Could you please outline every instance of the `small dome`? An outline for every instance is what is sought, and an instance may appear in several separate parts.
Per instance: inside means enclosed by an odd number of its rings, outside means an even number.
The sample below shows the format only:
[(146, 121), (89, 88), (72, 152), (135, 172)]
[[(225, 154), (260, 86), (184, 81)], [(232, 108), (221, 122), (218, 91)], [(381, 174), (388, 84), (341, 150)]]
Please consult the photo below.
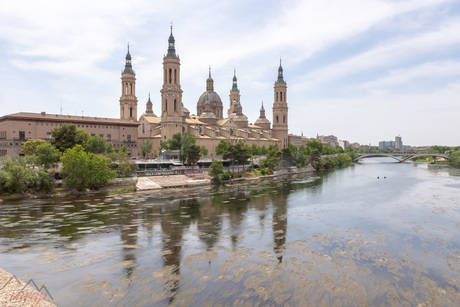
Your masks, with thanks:
[(189, 110), (187, 108), (183, 106), (182, 108), (182, 112), (188, 112), (189, 114)]
[(263, 124), (267, 123), (270, 124), (271, 122), (266, 118), (258, 118), (260, 119), (256, 120), (255, 124)]
[(207, 106), (209, 104), (210, 106), (210, 103), (208, 99), (205, 103)]
[(205, 112), (201, 114), (199, 118), (212, 118), (217, 119), (217, 117), (213, 114), (215, 113), (209, 112)]
[(242, 109), (242, 105), (240, 104), (238, 104), (237, 108), (240, 109)]
[(248, 117), (245, 115), (241, 115), (239, 116), (234, 113), (233, 112), (230, 116), (233, 120), (237, 122), (240, 121), (246, 121), (246, 122), (248, 121)]

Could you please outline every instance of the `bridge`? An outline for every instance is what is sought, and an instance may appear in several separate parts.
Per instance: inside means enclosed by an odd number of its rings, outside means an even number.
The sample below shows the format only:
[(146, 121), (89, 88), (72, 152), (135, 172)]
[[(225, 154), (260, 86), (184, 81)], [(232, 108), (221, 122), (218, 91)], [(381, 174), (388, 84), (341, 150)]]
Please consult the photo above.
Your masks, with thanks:
[(445, 154), (441, 154), (419, 153), (413, 154), (405, 153), (358, 153), (358, 158), (357, 158), (352, 162), (356, 162), (363, 158), (384, 157), (389, 157), (394, 159), (398, 161), (399, 162), (405, 162), (412, 159), (419, 157), (431, 156), (432, 157), (441, 157), (446, 159), (449, 160), (449, 155)]

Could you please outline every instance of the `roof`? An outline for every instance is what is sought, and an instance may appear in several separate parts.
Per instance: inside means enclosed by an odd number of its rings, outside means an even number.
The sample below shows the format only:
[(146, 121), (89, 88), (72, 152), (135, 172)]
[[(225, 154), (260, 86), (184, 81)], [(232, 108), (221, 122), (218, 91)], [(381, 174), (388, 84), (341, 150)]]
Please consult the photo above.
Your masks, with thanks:
[(141, 117), (142, 117), (150, 123), (154, 124), (158, 124), (161, 123), (161, 119), (160, 117), (146, 116), (142, 115)]
[(82, 116), (62, 115), (55, 114), (37, 113), (20, 112), (7, 115), (0, 117), (0, 121), (11, 119), (23, 120), (42, 121), (54, 121), (74, 123), (75, 122), (82, 123), (111, 124), (130, 126), (139, 126), (139, 123), (131, 120), (111, 118), (97, 117)]

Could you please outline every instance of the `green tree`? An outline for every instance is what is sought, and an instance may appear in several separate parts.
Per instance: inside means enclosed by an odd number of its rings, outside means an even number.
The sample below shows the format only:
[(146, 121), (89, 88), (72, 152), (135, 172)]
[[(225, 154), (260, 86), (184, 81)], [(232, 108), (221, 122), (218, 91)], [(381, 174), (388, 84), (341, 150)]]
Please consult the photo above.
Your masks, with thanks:
[(50, 168), (55, 168), (60, 159), (61, 155), (60, 151), (53, 146), (53, 145), (45, 143), (46, 144), (39, 145), (36, 150), (37, 157), (36, 160), (36, 164), (43, 167), (47, 172)]
[(265, 146), (264, 144), (260, 149), (260, 154), (262, 155), (266, 155), (268, 152), (268, 150)]
[(196, 164), (201, 157), (201, 148), (197, 145), (193, 144), (188, 148), (187, 155), (187, 164), (192, 165)]
[(232, 166), (233, 166), (236, 154), (234, 147), (230, 141), (228, 140), (221, 139), (215, 149), (217, 155), (221, 155), (223, 160), (231, 160), (232, 162)]
[(203, 144), (201, 147), (201, 156), (206, 157), (208, 155), (209, 151)]
[(211, 168), (210, 172), (209, 173), (213, 179), (214, 180), (217, 182), (219, 181), (219, 177), (223, 172), (223, 166), (222, 161), (216, 159), (212, 159)]
[(310, 154), (311, 162), (312, 166), (317, 170), (318, 170), (322, 167), (321, 162), (321, 154), (317, 148), (316, 148), (312, 150)]
[(106, 149), (107, 147), (105, 141), (102, 137), (96, 136), (89, 136), (91, 137), (82, 144), (84, 148), (87, 153), (101, 154), (105, 154), (106, 153)]
[(321, 153), (323, 154), (321, 155), (331, 155), (336, 154), (336, 150), (332, 147), (329, 145), (323, 145)]
[(323, 146), (321, 142), (317, 140), (309, 140), (311, 141), (307, 141), (306, 146), (307, 148), (308, 146), (311, 150), (316, 149), (321, 153), (322, 152), (322, 148)]
[(109, 170), (107, 165), (110, 159), (91, 153), (87, 154), (81, 145), (76, 145), (72, 148), (67, 149), (61, 158), (61, 162), (63, 163), (63, 170), (64, 180), (67, 187), (77, 189), (78, 191), (82, 191), (86, 188), (94, 189), (98, 189), (107, 183), (108, 181), (116, 176), (116, 172)]
[(52, 138), (49, 142), (56, 147), (59, 151), (64, 152), (68, 149), (73, 148), (76, 144), (76, 138), (77, 130), (75, 124), (65, 123), (59, 127), (55, 127), (51, 132)]
[(187, 133), (183, 133), (180, 139), (181, 143), (180, 144), (179, 152), (178, 157), (179, 155), (179, 160), (183, 163), (187, 160), (189, 148), (193, 145), (195, 145), (196, 140), (195, 136), (192, 135)]
[(126, 152), (118, 151), (120, 152), (115, 152), (107, 154), (107, 158), (109, 158), (111, 162), (109, 164), (110, 169), (114, 170), (119, 173), (123, 177), (130, 177), (132, 173), (133, 173), (138, 169), (138, 165), (137, 164), (130, 161), (129, 156)]
[(450, 155), (450, 161), (452, 166), (456, 167), (460, 167), (460, 149), (455, 151)]
[(107, 154), (115, 152), (113, 148), (113, 144), (110, 142), (109, 141), (106, 145), (106, 152)]
[(233, 149), (232, 152), (234, 153), (234, 157), (233, 157), (238, 163), (243, 165), (243, 173), (244, 171), (244, 166), (246, 162), (251, 156), (250, 151), (250, 147), (246, 144), (240, 140), (240, 141), (235, 144)]
[(22, 153), (23, 153), (27, 156), (36, 154), (36, 150), (38, 146), (47, 143), (43, 140), (39, 139), (29, 139), (23, 144), (22, 149)]
[(85, 148), (86, 147), (86, 143), (88, 143), (91, 138), (91, 135), (83, 129), (76, 129), (75, 140), (75, 144), (77, 144), (81, 145)]
[(151, 151), (154, 143), (149, 140), (143, 140), (140, 145), (141, 151), (141, 153), (144, 160)]
[(271, 145), (269, 145), (266, 156), (267, 158), (264, 163), (265, 166), (272, 171), (273, 171), (276, 165), (278, 165), (279, 160), (282, 154), (281, 151), (279, 151), (277, 146)]
[[(37, 177), (34, 169), (35, 161), (35, 156), (22, 157), (18, 156), (14, 156), (12, 157), (4, 157), (1, 161), (1, 165), (0, 169), (2, 169), (6, 172), (6, 176), (5, 189), (12, 193), (22, 193), (26, 191), (29, 187), (34, 185), (37, 179)], [(5, 176), (4, 172), (2, 176)]]
[(127, 155), (128, 155), (127, 151), (127, 147), (126, 145), (122, 145), (119, 150), (118, 152), (125, 153)]
[(338, 146), (336, 150), (336, 151), (338, 154), (345, 153), (344, 149), (340, 146)]
[(292, 148), (289, 145), (295, 146), (291, 144), (288, 144), (288, 146), (282, 149), (281, 152), (281, 161), (282, 167), (289, 167), (293, 165), (293, 156), (292, 151), (296, 151), (297, 147), (296, 149)]

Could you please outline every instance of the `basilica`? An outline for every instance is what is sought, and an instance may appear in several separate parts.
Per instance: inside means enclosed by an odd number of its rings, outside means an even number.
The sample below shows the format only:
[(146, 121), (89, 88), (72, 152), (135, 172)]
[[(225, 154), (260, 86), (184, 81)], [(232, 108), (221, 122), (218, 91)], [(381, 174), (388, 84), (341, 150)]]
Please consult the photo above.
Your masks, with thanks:
[[(163, 84), (161, 90), (161, 115), (154, 114), (149, 96), (145, 110), (138, 120), (138, 140), (139, 144), (144, 140), (152, 140), (154, 149), (159, 148), (162, 142), (167, 140), (177, 133), (188, 133), (194, 135), (199, 146), (204, 145), (209, 151), (208, 158), (216, 156), (214, 149), (223, 138), (235, 143), (240, 140), (249, 145), (255, 144), (262, 146), (276, 145), (279, 149), (287, 146), (293, 136), (288, 134), (288, 119), (287, 86), (283, 76), (283, 69), (280, 62), (277, 79), (274, 85), (273, 117), (272, 122), (266, 117), (263, 103), (261, 106), (259, 118), (252, 124), (244, 113), (237, 81), (236, 73), (234, 72), (229, 101), (228, 110), (224, 112), (224, 105), (220, 97), (214, 90), (214, 83), (209, 70), (209, 76), (206, 82), (206, 90), (197, 100), (196, 115), (192, 114), (182, 103), (182, 94), (180, 72), (180, 59), (176, 54), (174, 37), (171, 29), (171, 34), (168, 41), (168, 50), (163, 59)], [(125, 67), (122, 73), (122, 94), (120, 100), (120, 118), (124, 120), (137, 121), (138, 114), (137, 109), (138, 101), (135, 94), (136, 79), (131, 62), (131, 56), (128, 49)]]

